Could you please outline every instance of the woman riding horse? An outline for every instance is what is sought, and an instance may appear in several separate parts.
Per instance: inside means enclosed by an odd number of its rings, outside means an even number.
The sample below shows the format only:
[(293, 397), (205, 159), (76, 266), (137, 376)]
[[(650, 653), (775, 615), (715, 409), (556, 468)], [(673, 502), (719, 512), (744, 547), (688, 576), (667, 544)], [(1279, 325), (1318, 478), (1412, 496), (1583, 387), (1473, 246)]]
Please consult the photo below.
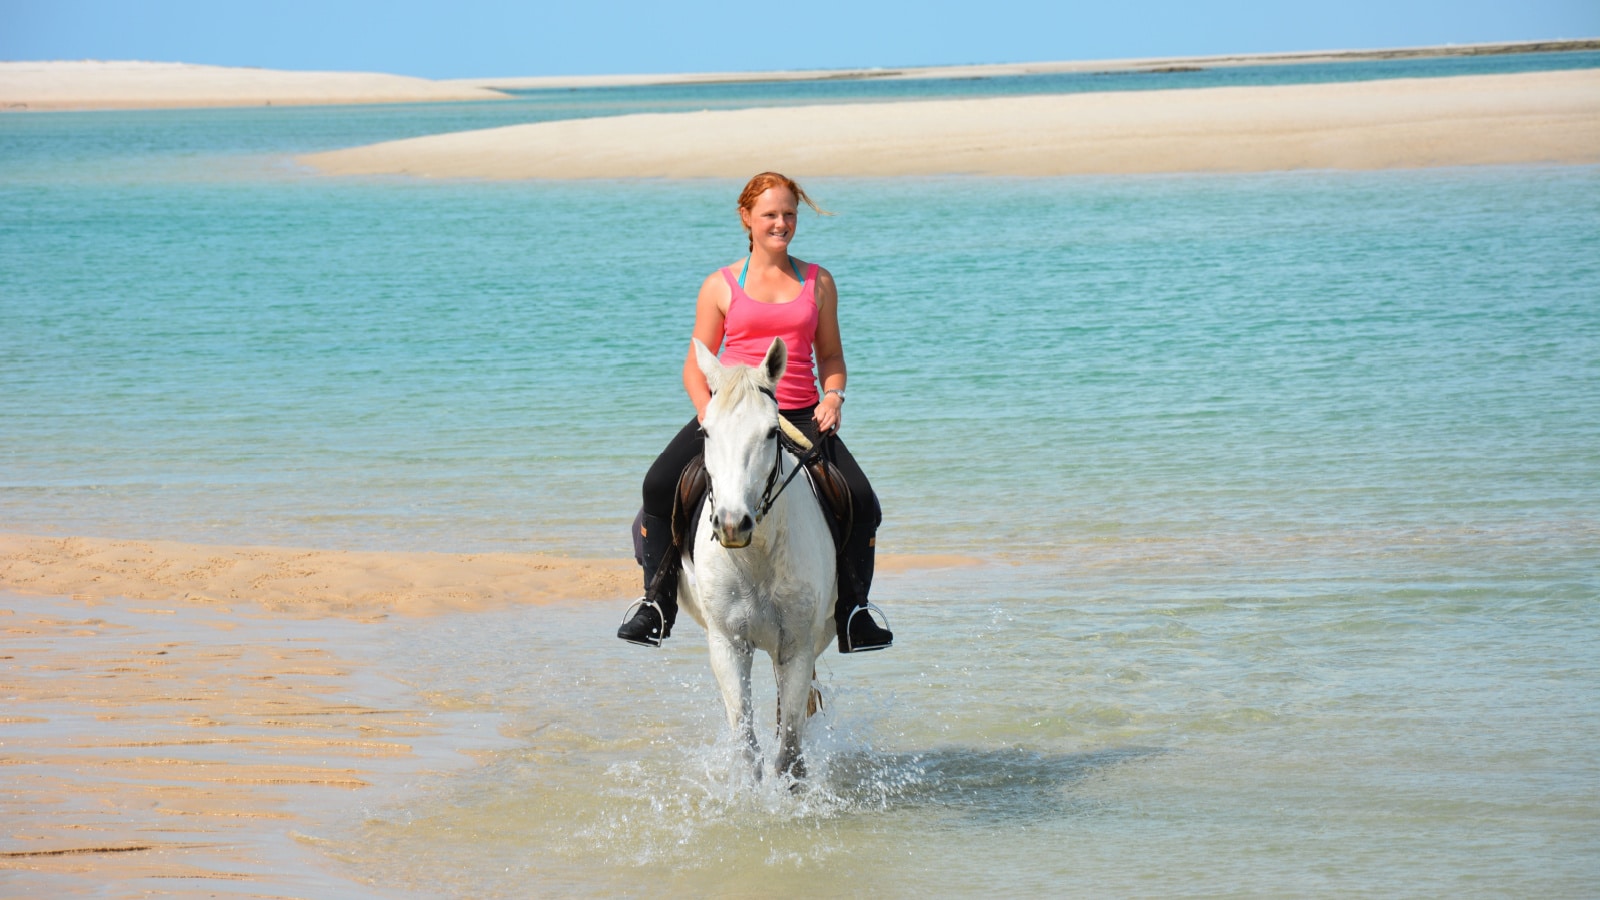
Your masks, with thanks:
[[(749, 180), (738, 200), (739, 216), (749, 239), (749, 256), (707, 276), (699, 290), (693, 336), (709, 348), (719, 348), (724, 362), (759, 365), (775, 337), (782, 337), (788, 348), (788, 363), (775, 391), (781, 414), (813, 441), (824, 440), (824, 454), (844, 476), (852, 496), (853, 525), (842, 553), (835, 611), (839, 649), (843, 654), (890, 647), (894, 635), (864, 612), (874, 569), (875, 533), (882, 517), (874, 490), (838, 436), (847, 375), (837, 315), (837, 289), (829, 271), (789, 256), (800, 201), (822, 212), (793, 179), (767, 171)], [(703, 449), (701, 423), (712, 394), (691, 344), (683, 370), (683, 383), (697, 411), (650, 467), (644, 481), (640, 537), (646, 592), (633, 616), (618, 629), (618, 637), (633, 643), (655, 647), (670, 634), (677, 614), (677, 579), (672, 576), (652, 585), (673, 546), (671, 519), (680, 474)], [(818, 375), (824, 391), (817, 393)]]

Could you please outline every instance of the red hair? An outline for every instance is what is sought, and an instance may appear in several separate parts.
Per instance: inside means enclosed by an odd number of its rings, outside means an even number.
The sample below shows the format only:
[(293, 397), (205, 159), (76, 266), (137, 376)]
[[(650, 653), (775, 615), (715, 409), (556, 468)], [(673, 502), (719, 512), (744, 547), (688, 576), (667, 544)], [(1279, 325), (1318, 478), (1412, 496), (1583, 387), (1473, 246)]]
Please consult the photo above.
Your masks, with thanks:
[[(749, 180), (740, 194), (737, 205), (740, 210), (751, 211), (758, 198), (767, 190), (779, 187), (789, 190), (797, 200), (803, 202), (820, 216), (833, 214), (819, 207), (793, 179), (779, 173), (769, 171), (758, 174)], [(749, 227), (745, 227), (747, 234), (753, 249), (753, 238), (750, 234)]]

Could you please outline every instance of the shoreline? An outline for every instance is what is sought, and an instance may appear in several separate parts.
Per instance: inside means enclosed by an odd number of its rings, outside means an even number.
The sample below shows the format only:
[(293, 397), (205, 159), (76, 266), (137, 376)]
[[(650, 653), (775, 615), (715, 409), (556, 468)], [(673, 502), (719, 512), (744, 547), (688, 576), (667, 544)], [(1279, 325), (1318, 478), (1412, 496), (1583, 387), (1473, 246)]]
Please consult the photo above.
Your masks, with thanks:
[(503, 91), (687, 84), (706, 84), (870, 79), (911, 80), (943, 78), (969, 79), (1080, 72), (1161, 71), (1174, 68), (1243, 66), (1600, 50), (1600, 37), (1391, 48), (1299, 51), (1117, 59), (802, 70), (586, 75), (494, 76), (438, 80), (380, 73), (284, 70), (153, 61), (92, 60), (0, 61), (0, 112), (402, 103), (510, 99)]
[[(562, 557), (533, 553), (458, 553), (332, 550), (291, 547), (199, 544), (174, 541), (52, 536), (0, 533), (0, 592), (94, 602), (122, 599), (226, 611), (242, 605), (265, 613), (307, 618), (340, 617), (372, 622), (392, 615), (423, 616), (565, 602), (624, 602), (639, 593), (639, 569), (632, 559)], [(980, 559), (946, 555), (883, 554), (877, 567), (884, 572), (901, 572), (982, 564)]]
[(269, 612), (308, 617), (381, 618), (390, 614), (422, 615), (601, 598), (618, 600), (638, 585), (637, 567), (632, 560), (566, 558), (530, 553), (486, 553), (470, 554), (327, 550), (287, 547), (194, 544), (174, 541), (0, 534), (0, 591), (95, 601), (117, 598), (223, 608), (243, 603)]
[(768, 168), (807, 177), (885, 177), (931, 175), (1035, 176), (1401, 168), (1535, 163), (1600, 164), (1600, 68), (1558, 71), (1271, 86), (1233, 87), (756, 108), (553, 121), (414, 138), (295, 157), (297, 161), (325, 175), (485, 179), (739, 178)]
[(1347, 49), (1105, 59), (857, 68), (723, 72), (487, 77), (448, 79), (441, 83), (490, 89), (525, 90), (647, 86), (685, 84), (726, 84), (866, 79), (913, 80), (946, 78), (969, 79), (1067, 73), (1146, 71), (1161, 71), (1176, 67), (1224, 67), (1495, 55), (1600, 50), (1600, 38), (1582, 38), (1368, 49)]

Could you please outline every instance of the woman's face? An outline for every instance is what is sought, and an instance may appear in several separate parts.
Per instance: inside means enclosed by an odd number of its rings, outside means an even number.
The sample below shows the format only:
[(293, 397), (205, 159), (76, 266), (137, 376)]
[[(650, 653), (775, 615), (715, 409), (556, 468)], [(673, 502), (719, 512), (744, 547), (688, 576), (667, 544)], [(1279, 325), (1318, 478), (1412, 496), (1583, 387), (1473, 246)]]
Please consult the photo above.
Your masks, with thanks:
[(784, 253), (793, 237), (797, 223), (797, 199), (789, 189), (780, 186), (768, 189), (758, 196), (752, 208), (739, 210), (745, 227), (749, 230), (754, 243), (774, 253)]

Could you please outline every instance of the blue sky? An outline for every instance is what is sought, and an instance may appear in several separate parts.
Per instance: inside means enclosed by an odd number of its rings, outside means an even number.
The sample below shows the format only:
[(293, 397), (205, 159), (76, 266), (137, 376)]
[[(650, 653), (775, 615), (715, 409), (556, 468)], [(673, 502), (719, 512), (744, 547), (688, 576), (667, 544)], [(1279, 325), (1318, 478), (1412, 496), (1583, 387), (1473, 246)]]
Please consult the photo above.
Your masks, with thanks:
[(0, 59), (140, 59), (278, 68), (381, 71), (435, 78), (521, 75), (756, 70), (1008, 62), (1380, 47), (1600, 36), (1600, 0), (1338, 0), (1310, 4), (1288, 0), (1102, 0), (1092, 3), (998, 0), (895, 2), (832, 0), (777, 4), (720, 0), (512, 2), (501, 0), (315, 0), (0, 0)]

